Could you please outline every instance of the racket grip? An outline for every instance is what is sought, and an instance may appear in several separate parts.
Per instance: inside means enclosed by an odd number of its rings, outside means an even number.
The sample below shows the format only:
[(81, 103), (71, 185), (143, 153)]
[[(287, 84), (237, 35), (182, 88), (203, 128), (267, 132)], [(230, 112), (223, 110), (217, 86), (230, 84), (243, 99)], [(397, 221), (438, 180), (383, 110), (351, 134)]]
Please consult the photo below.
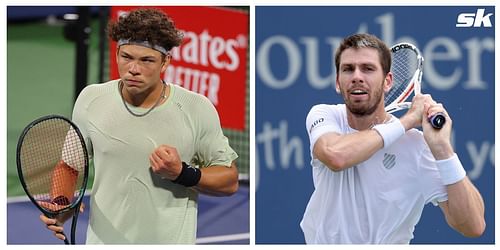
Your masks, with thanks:
[(62, 233), (65, 237), (64, 241), (65, 245), (70, 245), (70, 243), (67, 238), (65, 234), (63, 233)]
[[(66, 245), (70, 245), (70, 243), (67, 237), (64, 232), (60, 232), (60, 235), (61, 233), (64, 237), (64, 240), (63, 240), (65, 244)], [(57, 224), (52, 224), (55, 225)]]
[(441, 129), (444, 125), (446, 121), (446, 119), (443, 113), (442, 112), (438, 112), (440, 113), (437, 113), (431, 117), (429, 119), (430, 124), (436, 129)]

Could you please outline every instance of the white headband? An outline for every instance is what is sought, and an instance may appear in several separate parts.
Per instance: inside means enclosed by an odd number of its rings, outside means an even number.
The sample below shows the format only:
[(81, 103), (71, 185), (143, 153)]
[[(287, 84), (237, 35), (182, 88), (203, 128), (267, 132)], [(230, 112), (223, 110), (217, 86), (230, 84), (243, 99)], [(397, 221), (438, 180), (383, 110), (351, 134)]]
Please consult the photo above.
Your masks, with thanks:
[(153, 49), (158, 51), (167, 56), (168, 52), (164, 47), (157, 45), (152, 45), (150, 42), (146, 41), (132, 41), (129, 39), (119, 39), (118, 43), (118, 47), (119, 47), (123, 45), (137, 45)]

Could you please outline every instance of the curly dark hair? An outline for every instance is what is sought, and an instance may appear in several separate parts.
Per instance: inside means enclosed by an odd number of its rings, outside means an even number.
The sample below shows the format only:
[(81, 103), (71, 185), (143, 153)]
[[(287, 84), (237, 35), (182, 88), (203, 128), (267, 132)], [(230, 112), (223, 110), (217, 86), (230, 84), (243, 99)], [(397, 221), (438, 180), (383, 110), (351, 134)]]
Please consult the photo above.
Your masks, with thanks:
[(183, 33), (176, 28), (172, 19), (163, 12), (157, 9), (151, 8), (135, 9), (125, 15), (119, 17), (118, 21), (112, 21), (108, 24), (107, 29), (109, 37), (114, 41), (117, 41), (121, 39), (129, 39), (133, 41), (147, 41), (153, 45), (157, 45), (162, 47), (169, 51), (174, 47), (176, 47), (180, 45), (183, 39)]

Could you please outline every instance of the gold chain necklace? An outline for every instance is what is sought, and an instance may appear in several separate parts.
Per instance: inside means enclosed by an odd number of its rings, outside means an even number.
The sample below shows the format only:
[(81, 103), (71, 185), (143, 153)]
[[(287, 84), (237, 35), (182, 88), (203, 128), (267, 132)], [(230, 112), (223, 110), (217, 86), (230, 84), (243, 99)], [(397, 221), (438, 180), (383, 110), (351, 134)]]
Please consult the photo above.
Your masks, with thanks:
[(119, 86), (119, 90), (122, 101), (127, 111), (131, 114), (136, 117), (141, 117), (145, 116), (150, 113), (153, 109), (157, 107), (163, 98), (166, 98), (165, 93), (166, 85), (163, 81), (162, 92), (160, 96), (154, 105), (148, 110), (144, 113), (140, 114), (134, 113), (128, 106), (124, 98), (122, 93), (123, 87), (123, 83), (120, 79)]

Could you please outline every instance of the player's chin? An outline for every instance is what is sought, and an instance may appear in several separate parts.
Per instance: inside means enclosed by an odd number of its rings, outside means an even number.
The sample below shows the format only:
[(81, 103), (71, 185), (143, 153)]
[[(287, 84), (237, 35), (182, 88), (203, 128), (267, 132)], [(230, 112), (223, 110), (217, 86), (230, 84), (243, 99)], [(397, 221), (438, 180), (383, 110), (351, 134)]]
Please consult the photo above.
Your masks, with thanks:
[(376, 107), (377, 106), (371, 105), (367, 104), (369, 103), (361, 102), (353, 102), (348, 105), (348, 108), (351, 113), (357, 116), (363, 116), (372, 114), (375, 111)]
[(143, 86), (135, 85), (128, 85), (127, 87), (127, 85), (124, 87), (127, 92), (133, 95), (142, 94), (140, 93), (144, 92), (144, 88)]

